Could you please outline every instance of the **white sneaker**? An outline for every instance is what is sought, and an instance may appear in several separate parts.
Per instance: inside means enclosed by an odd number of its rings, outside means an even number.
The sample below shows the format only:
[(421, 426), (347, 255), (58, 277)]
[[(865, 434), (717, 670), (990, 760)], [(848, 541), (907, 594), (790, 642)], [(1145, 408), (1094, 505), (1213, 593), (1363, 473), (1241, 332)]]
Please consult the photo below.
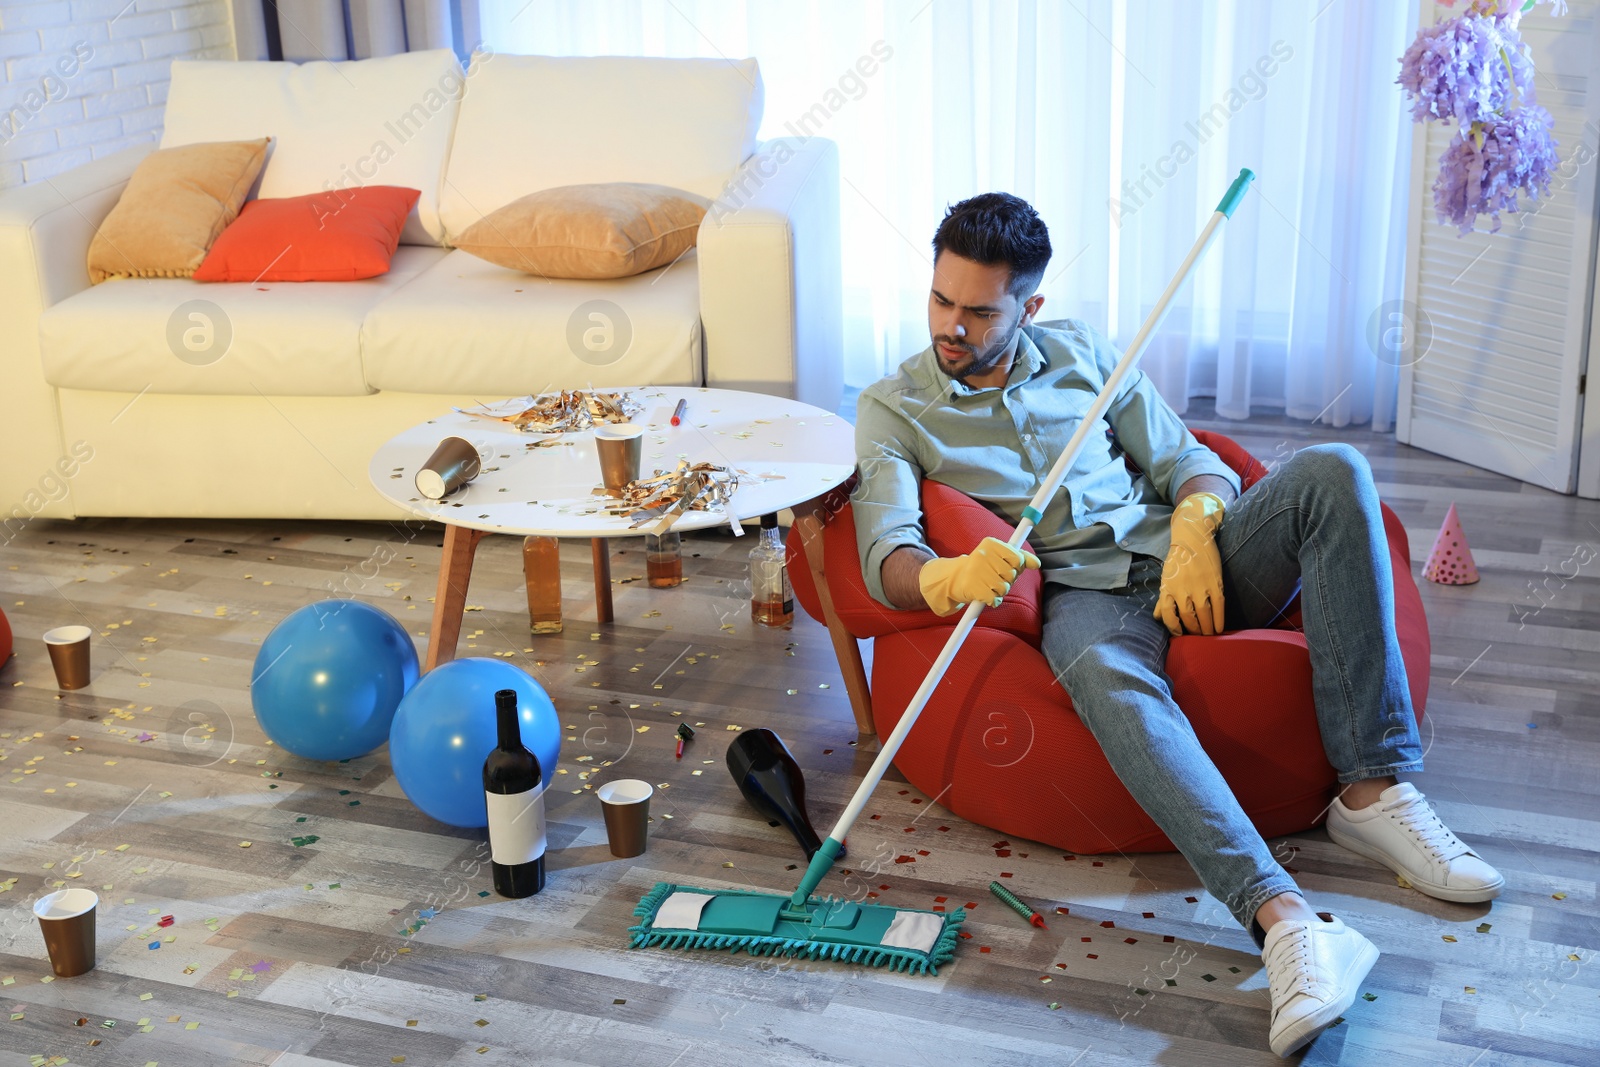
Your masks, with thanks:
[(1315, 1038), (1349, 1008), (1357, 994), (1358, 988), (1379, 957), (1379, 952), (1365, 937), (1336, 918), (1329, 920), (1281, 920), (1266, 933), (1263, 956), (1268, 972), (1272, 1009), (1269, 1039), (1272, 1050), (1283, 1058), (1289, 1056)]
[(1480, 902), (1496, 898), (1504, 886), (1504, 877), (1444, 825), (1420, 791), (1403, 781), (1384, 790), (1376, 803), (1353, 811), (1336, 798), (1329, 809), (1325, 826), (1331, 839), (1347, 849), (1382, 864), (1404, 877), (1414, 888), (1436, 898), (1458, 902)]

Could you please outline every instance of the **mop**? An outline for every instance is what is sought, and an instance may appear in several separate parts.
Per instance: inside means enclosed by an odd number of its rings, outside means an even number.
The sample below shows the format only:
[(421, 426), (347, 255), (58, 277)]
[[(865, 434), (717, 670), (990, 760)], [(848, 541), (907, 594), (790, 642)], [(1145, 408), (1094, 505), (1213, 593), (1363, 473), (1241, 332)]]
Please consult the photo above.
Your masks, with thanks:
[[(953, 957), (965, 910), (942, 913), (812, 895), (842, 849), (844, 840), (972, 628), (986, 601), (970, 601), (948, 640), (826, 840), (815, 853), (797, 888), (788, 896), (744, 890), (712, 890), (659, 882), (634, 909), (638, 923), (630, 928), (630, 946), (742, 950), (754, 955), (830, 959), (918, 974), (933, 974)], [(1242, 168), (1031, 501), (1007, 543), (1020, 547), (1065, 477), (1090, 432), (1095, 432), (1107, 406), (1135, 365), (1146, 342), (1162, 320), (1173, 297), (1212, 240), (1222, 222), (1233, 214), (1255, 174)]]

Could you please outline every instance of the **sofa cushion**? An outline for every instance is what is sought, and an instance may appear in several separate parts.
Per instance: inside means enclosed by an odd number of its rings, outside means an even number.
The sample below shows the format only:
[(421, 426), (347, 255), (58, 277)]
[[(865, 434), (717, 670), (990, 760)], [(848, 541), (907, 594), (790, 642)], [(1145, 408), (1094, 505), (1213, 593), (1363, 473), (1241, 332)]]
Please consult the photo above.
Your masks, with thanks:
[(446, 254), (438, 248), (400, 247), (387, 275), (360, 281), (253, 284), (248, 282), (204, 284), (187, 279), (118, 279), (87, 289), (47, 309), (40, 318), (40, 346), (45, 380), (59, 388), (116, 392), (255, 396), (346, 396), (372, 393), (363, 375), (359, 345), (362, 322), (375, 305)]
[(451, 242), (485, 215), (527, 194), (554, 187), (607, 182), (659, 183), (715, 199), (737, 166), (754, 151), (763, 107), (763, 88), (756, 60), (478, 55), (468, 79), (441, 199), (441, 214)]
[(588, 281), (542, 279), (492, 264), (456, 249), (388, 297), (369, 314), (361, 334), (367, 381), (376, 389), (420, 393), (468, 393), (486, 398), (523, 395), (560, 387), (654, 384), (699, 385), (702, 371), (702, 346), (698, 307), (698, 271), (693, 251), (667, 267), (624, 279)]
[(668, 265), (693, 246), (710, 200), (685, 191), (647, 183), (600, 183), (549, 189), (523, 196), (473, 224), (456, 241), (457, 247), (500, 266), (547, 278), (606, 279), (625, 277)]
[(238, 219), (224, 231), (193, 276), (200, 282), (343, 281), (376, 277), (389, 271), (401, 229), (419, 197), (416, 189), (371, 185), (347, 191), (277, 199), (258, 199), (248, 203)]
[(284, 198), (367, 184), (385, 184), (420, 189), (421, 197), (401, 236), (404, 244), (441, 244), (443, 233), (439, 218), (439, 192), (461, 95), (463, 76), (453, 52), (443, 49), (356, 61), (295, 63), (174, 60), (160, 147), (271, 136), (275, 139), (260, 180), (259, 197)]
[(265, 160), (269, 139), (262, 137), (251, 141), (190, 144), (152, 153), (138, 164), (115, 207), (98, 227), (88, 249), (88, 272), (95, 285), (111, 277), (191, 277), (218, 236), (234, 221)]

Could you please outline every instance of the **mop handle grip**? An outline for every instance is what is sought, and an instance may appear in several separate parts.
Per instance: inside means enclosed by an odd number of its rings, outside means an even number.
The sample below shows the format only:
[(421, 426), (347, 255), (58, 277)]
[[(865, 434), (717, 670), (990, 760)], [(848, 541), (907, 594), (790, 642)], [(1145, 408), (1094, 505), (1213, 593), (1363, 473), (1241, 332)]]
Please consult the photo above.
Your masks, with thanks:
[[(1019, 548), (1064, 480), (1068, 470), (1141, 355), (1146, 342), (1164, 318), (1172, 300), (1212, 240), (1220, 224), (1231, 214), (1255, 174), (1244, 168), (1206, 224), (1177, 271), (1112, 372), (1031, 501), (1007, 543)], [(822, 848), (814, 856), (791, 899), (796, 907), (802, 906), (829, 870), (848, 833), (972, 629), (986, 602), (980, 599), (969, 602), (946, 643), (860, 783)]]
[(1242, 168), (1238, 176), (1218, 204), (1215, 210), (1226, 218), (1230, 218), (1243, 198), (1248, 187), (1256, 176), (1254, 172), (1247, 168)]

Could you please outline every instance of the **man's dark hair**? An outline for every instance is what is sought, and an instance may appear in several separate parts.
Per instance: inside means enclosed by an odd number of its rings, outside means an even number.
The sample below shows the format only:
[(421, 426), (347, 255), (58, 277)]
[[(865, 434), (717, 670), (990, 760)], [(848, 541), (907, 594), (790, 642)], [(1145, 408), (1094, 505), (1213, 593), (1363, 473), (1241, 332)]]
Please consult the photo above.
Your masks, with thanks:
[(1024, 299), (1036, 291), (1052, 254), (1047, 227), (1032, 206), (1020, 198), (1002, 191), (976, 195), (949, 208), (933, 238), (935, 257), (946, 251), (985, 265), (1006, 264), (1010, 269), (1009, 288), (1014, 296)]

